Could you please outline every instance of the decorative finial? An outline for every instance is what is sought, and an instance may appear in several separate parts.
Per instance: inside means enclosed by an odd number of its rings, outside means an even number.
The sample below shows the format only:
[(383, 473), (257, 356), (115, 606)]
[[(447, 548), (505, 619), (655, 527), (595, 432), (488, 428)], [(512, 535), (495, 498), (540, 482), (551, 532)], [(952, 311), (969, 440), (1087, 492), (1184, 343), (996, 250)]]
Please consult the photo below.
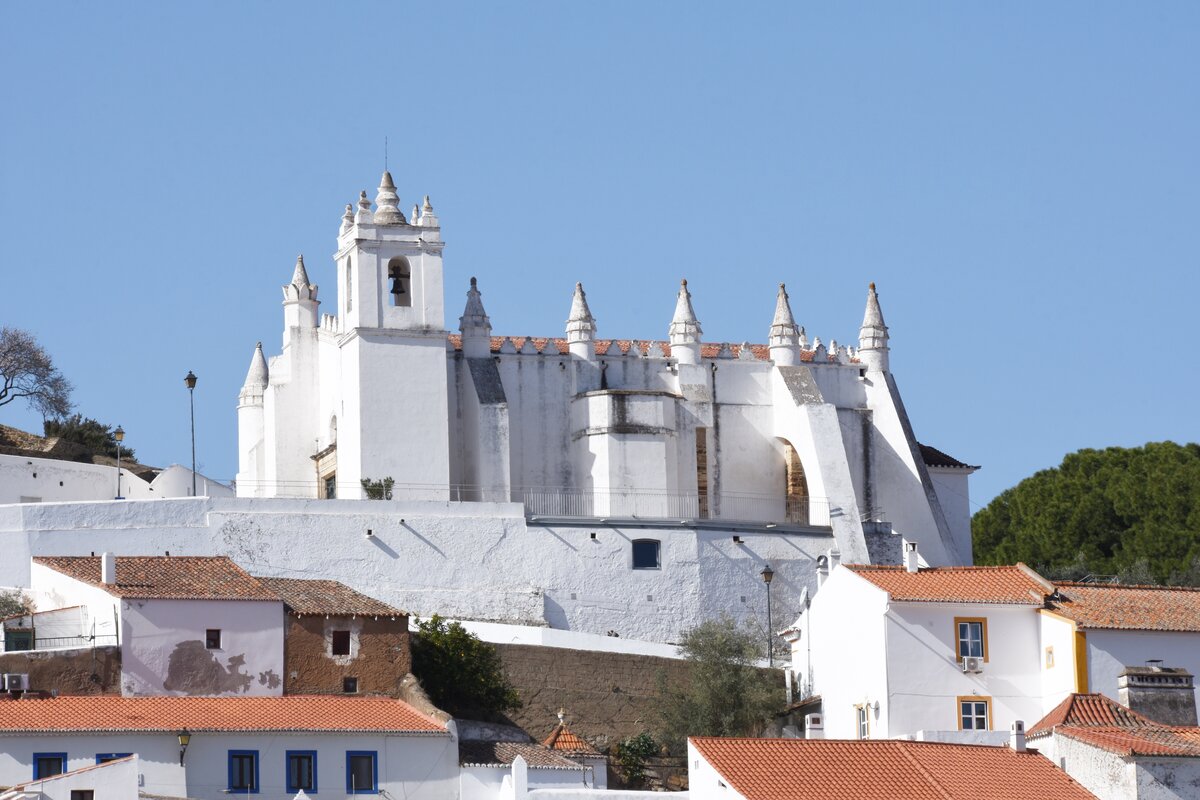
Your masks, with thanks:
[(591, 312), (586, 299), (586, 294), (580, 281), (575, 286), (569, 315), (566, 325), (566, 330), (569, 352), (581, 358), (589, 359), (594, 355), (591, 343), (594, 338), (597, 327), (595, 319)]
[(471, 288), (476, 288), (477, 286), (477, 279), (474, 275), (470, 279), (470, 284)]
[(373, 222), (372, 204), (368, 198), (365, 189), (360, 194), (358, 201), (358, 209), (355, 219), (356, 223), (363, 224), (369, 224)]
[(557, 713), (560, 725), (565, 725), (565, 709), (561, 707), (560, 708)]
[(375, 214), (375, 222), (379, 224), (403, 224), (407, 221), (398, 206), (399, 201), (395, 185), (389, 171), (384, 171), (377, 193), (375, 201), (377, 208)]
[(412, 207), (411, 214), (410, 218), (411, 224), (415, 226), (419, 224), (418, 217), (419, 219), (419, 211), (418, 207), (415, 202)]

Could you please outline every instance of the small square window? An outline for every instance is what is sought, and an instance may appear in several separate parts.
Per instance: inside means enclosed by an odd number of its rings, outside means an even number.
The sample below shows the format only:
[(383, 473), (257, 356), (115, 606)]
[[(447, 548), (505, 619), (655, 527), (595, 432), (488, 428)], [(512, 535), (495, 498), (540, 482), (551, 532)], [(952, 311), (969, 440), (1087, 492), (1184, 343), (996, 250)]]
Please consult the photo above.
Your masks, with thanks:
[(94, 800), (94, 790), (90, 789), (73, 789), (70, 793), (70, 800)]
[(634, 569), (660, 569), (660, 541), (644, 539), (632, 541), (632, 564)]
[(332, 632), (332, 642), (331, 640), (332, 655), (337, 656), (346, 656), (351, 654), (350, 630), (336, 630)]
[(960, 708), (960, 730), (990, 730), (990, 701), (986, 698), (961, 698), (959, 702)]
[(33, 753), (33, 779), (39, 779), (51, 777), (66, 772), (67, 758), (67, 753)]
[(205, 645), (206, 649), (221, 649), (222, 644), (221, 641), (222, 638), (221, 629), (207, 629), (205, 636)]
[(349, 694), (358, 692), (358, 677), (343, 677), (343, 692)]

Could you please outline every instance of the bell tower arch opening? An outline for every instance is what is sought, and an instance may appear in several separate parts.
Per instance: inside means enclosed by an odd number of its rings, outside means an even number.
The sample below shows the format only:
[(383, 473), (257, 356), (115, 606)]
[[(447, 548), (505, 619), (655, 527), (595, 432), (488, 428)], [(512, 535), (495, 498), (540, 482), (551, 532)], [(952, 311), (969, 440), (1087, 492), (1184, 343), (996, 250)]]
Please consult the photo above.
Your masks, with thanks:
[(391, 297), (391, 305), (395, 307), (410, 307), (412, 303), (411, 269), (408, 259), (402, 256), (398, 256), (389, 260), (387, 267), (388, 291)]

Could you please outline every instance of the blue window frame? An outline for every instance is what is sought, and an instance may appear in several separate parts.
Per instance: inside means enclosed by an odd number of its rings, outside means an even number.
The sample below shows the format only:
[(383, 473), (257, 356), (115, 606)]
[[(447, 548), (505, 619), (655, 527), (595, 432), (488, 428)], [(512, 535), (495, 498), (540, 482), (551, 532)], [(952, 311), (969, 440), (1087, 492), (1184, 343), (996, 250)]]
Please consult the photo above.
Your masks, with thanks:
[(132, 756), (134, 753), (97, 753), (95, 757), (95, 763), (98, 765), (112, 761)]
[(229, 793), (248, 794), (259, 794), (259, 754), (257, 750), (228, 750), (228, 789)]
[(348, 794), (378, 794), (378, 760), (377, 751), (347, 751), (346, 758), (346, 789)]
[(32, 758), (33, 764), (33, 779), (47, 778), (67, 772), (67, 753), (62, 752), (54, 753), (34, 753)]
[(285, 781), (288, 793), (303, 790), (309, 793), (315, 793), (318, 787), (317, 776), (317, 751), (311, 750), (287, 750), (285, 763), (286, 769)]

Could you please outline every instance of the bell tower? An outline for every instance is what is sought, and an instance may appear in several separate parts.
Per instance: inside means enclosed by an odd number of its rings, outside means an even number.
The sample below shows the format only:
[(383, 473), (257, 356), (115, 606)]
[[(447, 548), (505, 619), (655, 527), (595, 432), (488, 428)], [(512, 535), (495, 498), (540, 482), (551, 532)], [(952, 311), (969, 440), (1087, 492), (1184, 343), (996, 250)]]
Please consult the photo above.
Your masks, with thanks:
[(359, 497), (361, 480), (392, 478), (404, 497), (448, 498), (449, 476), (448, 396), (441, 231), (428, 196), (410, 220), (401, 212), (399, 196), (390, 172), (383, 173), (373, 206), (363, 191), (356, 206), (347, 206), (339, 233), (335, 260), (338, 290), (337, 348), (340, 365), (337, 455), (339, 497)]

